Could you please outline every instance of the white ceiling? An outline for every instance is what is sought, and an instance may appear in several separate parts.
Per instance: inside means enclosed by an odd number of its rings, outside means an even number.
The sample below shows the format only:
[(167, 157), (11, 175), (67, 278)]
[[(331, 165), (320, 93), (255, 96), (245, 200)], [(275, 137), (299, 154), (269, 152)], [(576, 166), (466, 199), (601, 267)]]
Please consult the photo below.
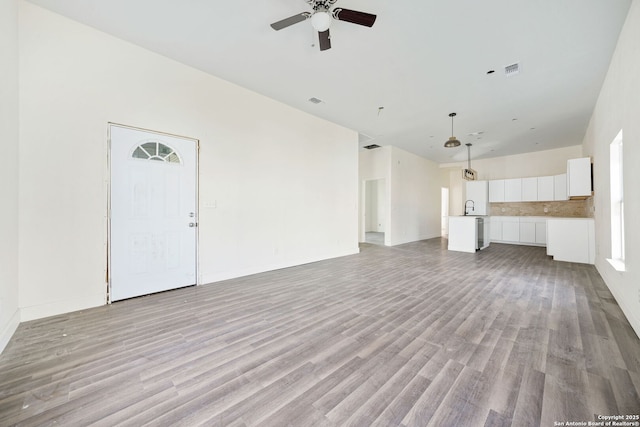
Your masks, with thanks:
[[(394, 145), (442, 164), (467, 159), (466, 146), (444, 149), (443, 144), (451, 134), (450, 112), (456, 112), (454, 134), (464, 143), (472, 143), (472, 158), (494, 157), (581, 144), (631, 0), (338, 0), (335, 6), (377, 14), (377, 22), (370, 28), (335, 20), (331, 28), (332, 49), (320, 53), (310, 20), (275, 32), (268, 24), (311, 9), (304, 0), (32, 0), (31, 2), (314, 115), (360, 132), (362, 144)], [(504, 66), (520, 62), (521, 72), (513, 76), (504, 75)], [(314, 96), (324, 101), (317, 105), (307, 101)]]

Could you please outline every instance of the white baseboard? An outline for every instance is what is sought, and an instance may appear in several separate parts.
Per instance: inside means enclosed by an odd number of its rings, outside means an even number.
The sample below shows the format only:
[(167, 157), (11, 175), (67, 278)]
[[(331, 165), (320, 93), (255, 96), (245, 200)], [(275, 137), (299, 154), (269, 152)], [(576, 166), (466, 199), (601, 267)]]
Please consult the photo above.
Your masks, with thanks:
[(228, 280), (281, 269), (288, 268), (320, 261), (337, 258), (350, 255), (358, 254), (360, 251), (358, 245), (350, 250), (339, 253), (335, 253), (330, 255), (318, 256), (297, 259), (278, 264), (272, 264), (264, 266), (258, 266), (246, 269), (211, 273), (202, 275), (199, 284), (205, 284)]
[(20, 318), (21, 316), (20, 309), (16, 309), (16, 310), (9, 320), (9, 321), (0, 333), (0, 355), (6, 347), (13, 335), (17, 329), (20, 323)]
[(48, 303), (44, 304), (25, 307), (21, 307), (21, 321), (28, 321), (47, 317), (86, 309), (101, 306), (106, 304), (106, 294), (86, 297), (82, 297)]
[(629, 302), (621, 295), (620, 291), (612, 279), (608, 277), (609, 268), (612, 268), (605, 259), (603, 266), (596, 264), (596, 268), (600, 274), (609, 290), (620, 307), (639, 339), (640, 337), (640, 319), (636, 313), (636, 311), (630, 307)]

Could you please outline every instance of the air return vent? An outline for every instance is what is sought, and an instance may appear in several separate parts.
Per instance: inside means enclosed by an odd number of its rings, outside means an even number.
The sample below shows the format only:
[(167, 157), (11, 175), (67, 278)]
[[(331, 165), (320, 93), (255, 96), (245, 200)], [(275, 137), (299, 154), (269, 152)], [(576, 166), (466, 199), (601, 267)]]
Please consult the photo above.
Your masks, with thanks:
[(504, 67), (504, 72), (506, 76), (513, 76), (519, 74), (520, 70), (520, 64), (518, 63), (514, 63)]
[(373, 144), (369, 145), (362, 147), (369, 150), (373, 149), (380, 148), (380, 146), (376, 144)]

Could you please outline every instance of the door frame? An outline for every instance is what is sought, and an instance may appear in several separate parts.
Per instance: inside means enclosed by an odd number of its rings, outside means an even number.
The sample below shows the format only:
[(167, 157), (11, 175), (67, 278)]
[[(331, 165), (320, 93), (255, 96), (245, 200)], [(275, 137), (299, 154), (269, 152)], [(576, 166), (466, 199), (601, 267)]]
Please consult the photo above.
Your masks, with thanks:
[(107, 159), (107, 176), (106, 180), (107, 196), (107, 210), (106, 214), (107, 222), (107, 254), (106, 277), (106, 298), (107, 304), (111, 304), (111, 268), (112, 264), (111, 255), (111, 233), (112, 229), (111, 220), (111, 199), (112, 193), (111, 182), (112, 175), (111, 140), (111, 130), (113, 126), (117, 127), (154, 134), (194, 141), (196, 149), (195, 158), (195, 184), (196, 204), (195, 209), (197, 226), (195, 232), (195, 272), (196, 286), (201, 285), (200, 270), (199, 247), (199, 228), (200, 223), (199, 202), (199, 157), (200, 143), (199, 139), (176, 134), (127, 125), (114, 122), (107, 122), (107, 139), (106, 143)]

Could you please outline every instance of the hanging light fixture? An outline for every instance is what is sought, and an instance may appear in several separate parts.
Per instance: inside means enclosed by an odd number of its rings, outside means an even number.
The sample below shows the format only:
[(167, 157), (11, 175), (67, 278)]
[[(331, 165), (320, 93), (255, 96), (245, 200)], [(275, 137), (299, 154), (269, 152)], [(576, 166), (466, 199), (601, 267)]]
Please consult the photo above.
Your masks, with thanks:
[(317, 11), (312, 15), (311, 20), (313, 28), (317, 31), (322, 32), (327, 31), (331, 25), (332, 21), (331, 15), (326, 11)]
[(477, 172), (471, 168), (471, 156), (470, 151), (472, 144), (470, 143), (466, 143), (468, 155), (468, 168), (463, 170), (463, 179), (468, 180), (476, 180), (477, 178)]
[(445, 142), (444, 147), (448, 148), (457, 147), (461, 145), (461, 142), (454, 136), (453, 135), (453, 119), (456, 115), (456, 113), (454, 112), (449, 114), (449, 117), (451, 117), (452, 123), (452, 136)]

